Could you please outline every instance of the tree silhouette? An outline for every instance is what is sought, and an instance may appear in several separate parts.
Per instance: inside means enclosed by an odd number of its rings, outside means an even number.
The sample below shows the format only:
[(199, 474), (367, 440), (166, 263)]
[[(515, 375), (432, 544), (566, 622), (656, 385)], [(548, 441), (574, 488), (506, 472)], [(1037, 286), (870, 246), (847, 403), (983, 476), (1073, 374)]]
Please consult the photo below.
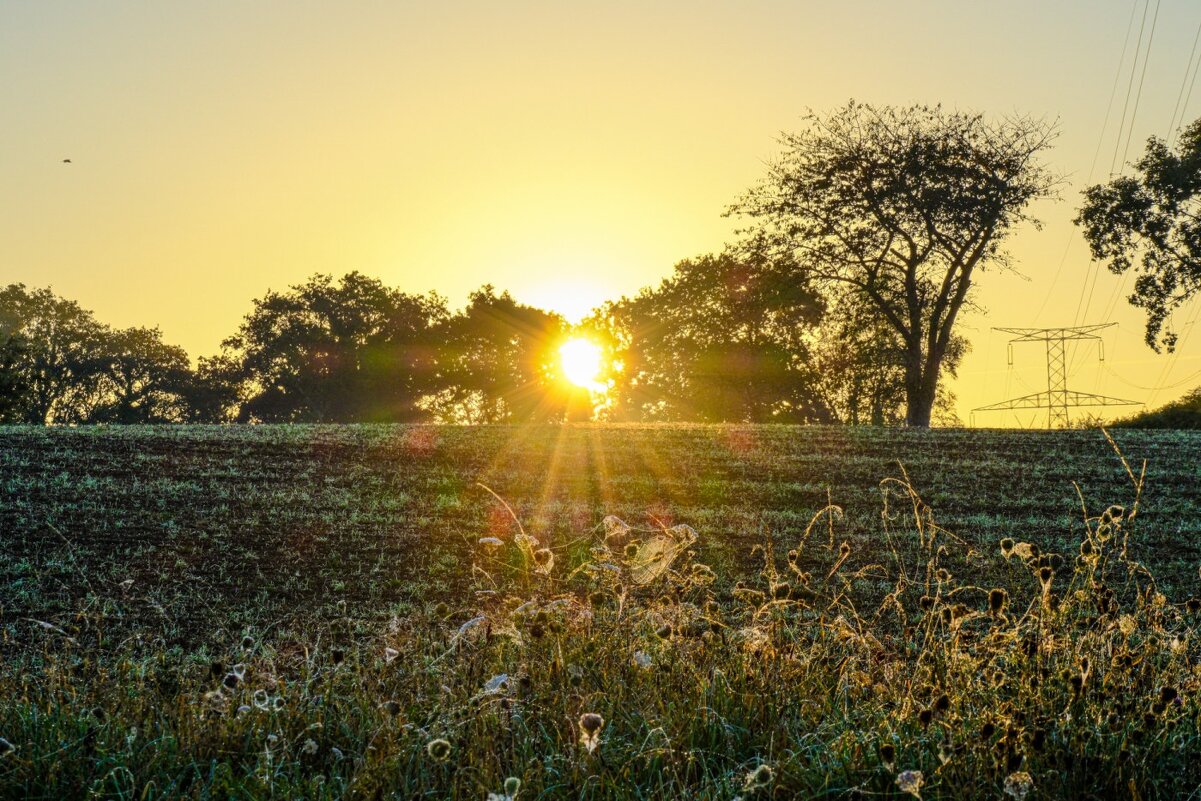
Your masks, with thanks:
[(444, 301), (436, 296), (416, 297), (388, 288), (378, 281), (352, 271), (335, 283), (331, 275), (318, 275), (284, 293), (271, 292), (256, 302), (235, 336), (225, 340), (226, 357), (235, 360), (245, 384), (246, 398), (238, 419), (266, 422), (299, 422), (412, 421), (425, 416), (417, 401), (431, 388), (434, 377), (433, 330), (446, 316)]
[(11, 284), (0, 291), (0, 318), (8, 328), (4, 335), (7, 341), (19, 336), (21, 352), (8, 354), (14, 365), (10, 374), (19, 372), (22, 391), (19, 420), (28, 423), (63, 423), (84, 422), (99, 393), (105, 330), (89, 310), (82, 309), (78, 303), (58, 297), (49, 289), (27, 290), (23, 284)]
[(126, 424), (180, 422), (188, 418), (185, 409), (188, 386), (192, 379), (188, 356), (182, 348), (164, 343), (158, 328), (131, 328), (105, 333), (100, 349), (97, 371), (101, 377), (97, 387), (98, 399), (86, 416), (88, 422)]
[(1143, 158), (1136, 164), (1137, 176), (1118, 176), (1106, 184), (1093, 185), (1084, 191), (1085, 201), (1076, 218), (1096, 260), (1107, 260), (1109, 269), (1117, 275), (1127, 272), (1141, 253), (1135, 289), (1128, 301), (1147, 312), (1145, 338), (1148, 345), (1158, 352), (1162, 346), (1174, 351), (1178, 335), (1167, 323), (1169, 313), (1201, 290), (1201, 118), (1185, 128), (1174, 151), (1159, 137), (1149, 138)]
[(822, 310), (820, 301), (793, 271), (758, 260), (742, 260), (725, 253), (682, 261), (659, 286), (605, 305), (585, 323), (606, 346), (622, 369), (613, 372), (611, 417), (618, 419), (644, 419), (722, 421), (797, 421), (826, 419), (827, 413), (813, 391), (815, 377), (809, 369), (809, 338)]
[(764, 181), (746, 193), (730, 210), (755, 220), (744, 232), (746, 251), (797, 262), (810, 285), (823, 292), (854, 289), (896, 333), (904, 346), (906, 423), (918, 427), (929, 426), (945, 357), (952, 346), (956, 319), (968, 297), (975, 269), (1005, 262), (999, 245), (1018, 223), (1031, 220), (1023, 211), (1030, 201), (1050, 195), (1056, 181), (1035, 160), (1054, 137), (1053, 125), (1023, 117), (993, 124), (976, 115), (944, 112), (940, 107), (878, 108), (853, 102), (827, 117), (810, 115), (808, 129), (783, 136), (784, 152)]
[(578, 401), (579, 391), (571, 389), (562, 378), (558, 350), (569, 328), (559, 315), (516, 302), (507, 292), (498, 295), (490, 284), (472, 293), (464, 310), (445, 321), (439, 330), (439, 358), (440, 392), (430, 400), (430, 406), (442, 420), (475, 423), (549, 422), (562, 420), (574, 400)]

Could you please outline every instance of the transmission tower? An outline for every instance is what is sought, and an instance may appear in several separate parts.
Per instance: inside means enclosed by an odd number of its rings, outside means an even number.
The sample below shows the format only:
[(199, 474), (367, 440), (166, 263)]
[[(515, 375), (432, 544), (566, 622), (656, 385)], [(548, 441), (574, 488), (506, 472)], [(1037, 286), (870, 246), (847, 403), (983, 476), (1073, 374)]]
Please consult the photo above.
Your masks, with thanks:
[(1069, 420), (1068, 407), (1140, 405), (1140, 403), (1096, 394), (1071, 391), (1067, 388), (1066, 343), (1070, 341), (1092, 340), (1097, 342), (1100, 348), (1099, 359), (1104, 362), (1103, 339), (1093, 332), (1115, 325), (1109, 323), (1063, 328), (998, 328), (992, 329), (1014, 335), (1008, 346), (1008, 364), (1013, 366), (1013, 343), (1044, 342), (1046, 347), (1047, 367), (1047, 390), (977, 408), (972, 411), (991, 411), (1048, 408), (1048, 428), (1067, 427)]

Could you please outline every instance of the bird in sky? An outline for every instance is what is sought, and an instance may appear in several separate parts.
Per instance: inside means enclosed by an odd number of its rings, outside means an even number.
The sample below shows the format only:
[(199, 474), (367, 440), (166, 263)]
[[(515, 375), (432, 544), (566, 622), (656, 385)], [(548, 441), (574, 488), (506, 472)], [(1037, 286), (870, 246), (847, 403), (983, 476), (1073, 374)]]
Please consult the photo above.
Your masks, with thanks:
[(68, 163), (66, 164), (72, 163), (72, 160), (69, 158), (65, 158), (67, 159), (63, 159), (63, 163)]

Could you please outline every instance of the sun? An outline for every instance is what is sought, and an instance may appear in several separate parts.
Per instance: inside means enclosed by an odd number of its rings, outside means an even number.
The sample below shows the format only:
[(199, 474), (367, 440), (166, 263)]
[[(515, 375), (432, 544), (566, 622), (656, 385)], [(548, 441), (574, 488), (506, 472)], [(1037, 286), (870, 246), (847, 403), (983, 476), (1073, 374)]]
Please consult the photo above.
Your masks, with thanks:
[(602, 365), (602, 350), (597, 344), (587, 339), (574, 338), (565, 342), (559, 349), (560, 362), (564, 376), (571, 384), (598, 392), (603, 386), (598, 381)]

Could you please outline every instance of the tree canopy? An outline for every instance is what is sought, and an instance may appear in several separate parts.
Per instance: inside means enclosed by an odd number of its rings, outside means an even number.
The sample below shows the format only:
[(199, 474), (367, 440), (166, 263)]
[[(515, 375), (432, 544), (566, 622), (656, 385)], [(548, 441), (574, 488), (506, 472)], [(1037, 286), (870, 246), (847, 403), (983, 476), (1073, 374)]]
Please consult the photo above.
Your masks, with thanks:
[(980, 116), (918, 105), (900, 109), (852, 103), (827, 116), (809, 115), (805, 130), (782, 135), (783, 155), (769, 167), (768, 176), (733, 205), (730, 211), (753, 221), (744, 231), (743, 251), (797, 263), (808, 285), (825, 295), (849, 291), (869, 304), (896, 334), (903, 348), (908, 425), (929, 426), (945, 358), (953, 346), (955, 323), (969, 296), (975, 270), (1006, 261), (1000, 244), (1022, 222), (1035, 222), (1024, 212), (1030, 201), (1051, 195), (1057, 180), (1036, 161), (1055, 136), (1054, 126), (1038, 119), (1010, 118), (993, 123)]
[(1168, 322), (1170, 313), (1201, 290), (1201, 118), (1184, 129), (1174, 149), (1157, 137), (1149, 138), (1144, 156), (1135, 164), (1136, 175), (1115, 177), (1107, 183), (1091, 186), (1084, 191), (1084, 202), (1076, 219), (1095, 259), (1108, 262), (1108, 268), (1115, 274), (1124, 274), (1134, 266), (1138, 276), (1128, 302), (1147, 311), (1145, 342), (1158, 352), (1162, 346), (1173, 351), (1178, 337)]

